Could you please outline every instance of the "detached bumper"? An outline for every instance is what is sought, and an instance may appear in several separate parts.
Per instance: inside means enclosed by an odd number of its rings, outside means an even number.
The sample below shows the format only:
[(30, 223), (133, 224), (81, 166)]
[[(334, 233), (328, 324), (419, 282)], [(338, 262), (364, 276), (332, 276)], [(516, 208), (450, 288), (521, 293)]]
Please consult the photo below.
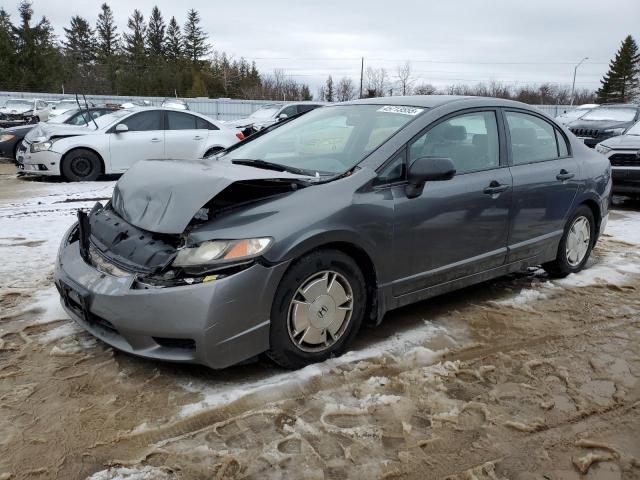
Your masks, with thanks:
[(267, 350), (269, 346), (270, 311), (276, 288), (288, 264), (284, 263), (271, 267), (256, 264), (240, 272), (213, 282), (184, 286), (160, 288), (138, 286), (134, 276), (117, 277), (104, 273), (85, 263), (80, 255), (78, 241), (61, 248), (55, 270), (55, 284), (61, 294), (62, 306), (78, 324), (106, 343), (120, 350), (147, 358), (201, 364), (214, 368), (223, 368), (250, 358)]

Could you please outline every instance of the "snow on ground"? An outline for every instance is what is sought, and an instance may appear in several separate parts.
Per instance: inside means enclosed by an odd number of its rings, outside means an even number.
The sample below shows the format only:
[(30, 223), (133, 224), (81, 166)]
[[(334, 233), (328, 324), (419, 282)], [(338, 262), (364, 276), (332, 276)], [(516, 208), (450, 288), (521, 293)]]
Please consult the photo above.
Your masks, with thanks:
[(141, 468), (113, 467), (96, 473), (90, 476), (87, 480), (168, 480), (176, 477), (168, 472), (164, 469), (150, 466), (146, 466)]
[(616, 210), (610, 214), (610, 219), (605, 230), (605, 235), (614, 237), (618, 240), (624, 241), (629, 243), (640, 244), (640, 212), (624, 210)]

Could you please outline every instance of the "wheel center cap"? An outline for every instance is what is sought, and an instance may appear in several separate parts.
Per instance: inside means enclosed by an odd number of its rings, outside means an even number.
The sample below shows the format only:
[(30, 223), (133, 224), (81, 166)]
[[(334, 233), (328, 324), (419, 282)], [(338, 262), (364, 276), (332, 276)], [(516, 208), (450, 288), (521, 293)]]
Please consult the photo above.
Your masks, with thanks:
[(336, 305), (332, 297), (328, 295), (321, 295), (313, 301), (309, 307), (309, 312), (310, 322), (314, 328), (319, 329), (327, 328), (335, 319)]

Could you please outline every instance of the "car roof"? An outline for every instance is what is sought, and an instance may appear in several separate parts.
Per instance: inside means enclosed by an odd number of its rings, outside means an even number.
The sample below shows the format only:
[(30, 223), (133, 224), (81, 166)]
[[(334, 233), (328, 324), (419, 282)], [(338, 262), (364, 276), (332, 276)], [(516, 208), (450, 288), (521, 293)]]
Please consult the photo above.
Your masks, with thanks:
[(490, 106), (499, 106), (521, 108), (532, 109), (532, 106), (516, 101), (492, 97), (449, 95), (414, 95), (412, 96), (401, 96), (381, 97), (362, 99), (345, 102), (342, 104), (360, 104), (409, 106), (427, 108), (435, 108), (456, 102), (473, 102), (473, 107)]

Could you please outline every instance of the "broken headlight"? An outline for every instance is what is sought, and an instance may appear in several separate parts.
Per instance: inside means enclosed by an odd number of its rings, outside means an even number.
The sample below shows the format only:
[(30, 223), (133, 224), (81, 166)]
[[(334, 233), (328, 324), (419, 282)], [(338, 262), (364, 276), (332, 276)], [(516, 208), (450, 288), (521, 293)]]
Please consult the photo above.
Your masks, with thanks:
[(179, 250), (177, 255), (172, 264), (173, 266), (182, 267), (198, 266), (245, 260), (257, 257), (262, 254), (271, 246), (273, 239), (269, 237), (258, 238), (235, 240), (217, 240), (207, 241), (193, 247), (186, 247)]
[(51, 140), (47, 141), (35, 143), (32, 143), (30, 147), (30, 152), (35, 153), (50, 150), (53, 145), (54, 142)]

